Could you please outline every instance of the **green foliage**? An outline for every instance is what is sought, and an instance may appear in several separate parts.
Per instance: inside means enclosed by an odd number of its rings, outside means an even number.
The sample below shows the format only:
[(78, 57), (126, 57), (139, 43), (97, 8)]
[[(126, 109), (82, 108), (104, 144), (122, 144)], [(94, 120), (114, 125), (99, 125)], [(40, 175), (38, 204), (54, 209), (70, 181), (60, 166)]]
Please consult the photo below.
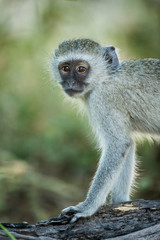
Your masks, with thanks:
[(16, 238), (3, 226), (0, 222), (0, 228), (9, 236), (11, 240), (16, 240)]

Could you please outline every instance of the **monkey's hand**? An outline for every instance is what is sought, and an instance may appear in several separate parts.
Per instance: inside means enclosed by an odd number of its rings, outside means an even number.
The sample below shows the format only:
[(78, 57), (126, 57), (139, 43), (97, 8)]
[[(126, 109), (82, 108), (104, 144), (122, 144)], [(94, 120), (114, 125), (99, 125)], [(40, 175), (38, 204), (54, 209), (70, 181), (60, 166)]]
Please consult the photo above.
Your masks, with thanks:
[(92, 206), (91, 202), (90, 204), (85, 201), (83, 202), (82, 202), (75, 206), (71, 206), (64, 209), (63, 209), (61, 214), (62, 216), (67, 215), (68, 217), (68, 215), (72, 217), (70, 222), (73, 223), (75, 222), (80, 218), (88, 217), (93, 215), (98, 209), (97, 207), (93, 206)]

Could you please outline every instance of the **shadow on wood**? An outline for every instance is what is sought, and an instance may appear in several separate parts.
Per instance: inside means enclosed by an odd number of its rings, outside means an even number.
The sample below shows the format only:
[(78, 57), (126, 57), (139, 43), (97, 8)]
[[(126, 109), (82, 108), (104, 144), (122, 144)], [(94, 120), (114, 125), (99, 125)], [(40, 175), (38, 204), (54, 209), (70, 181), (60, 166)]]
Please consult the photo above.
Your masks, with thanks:
[[(58, 240), (62, 239), (71, 240), (92, 239), (97, 240), (108, 240), (106, 239), (113, 240), (160, 240), (160, 200), (137, 200), (116, 204), (103, 206), (94, 216), (89, 218), (81, 219), (74, 223), (69, 223), (69, 217), (60, 217), (51, 219), (47, 221), (42, 221), (34, 225), (30, 225), (27, 223), (3, 223), (6, 228), (11, 232), (16, 239), (26, 240)], [(5, 234), (3, 230), (0, 230), (0, 239), (5, 240), (11, 239)]]

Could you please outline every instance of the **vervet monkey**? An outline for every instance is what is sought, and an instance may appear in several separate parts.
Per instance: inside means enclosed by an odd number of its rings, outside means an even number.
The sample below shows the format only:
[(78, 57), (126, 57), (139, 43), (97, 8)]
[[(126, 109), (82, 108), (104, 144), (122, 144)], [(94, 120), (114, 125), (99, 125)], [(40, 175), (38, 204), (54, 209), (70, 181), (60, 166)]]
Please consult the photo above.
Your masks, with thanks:
[(71, 222), (75, 222), (78, 218), (91, 216), (104, 204), (109, 193), (111, 192), (111, 202), (115, 203), (129, 200), (130, 191), (134, 179), (135, 165), (135, 145), (133, 133), (138, 132), (143, 134), (148, 133), (152, 135), (156, 134), (160, 134), (160, 60), (154, 59), (131, 60), (127, 61), (119, 62), (114, 46), (102, 47), (96, 42), (89, 39), (77, 39), (62, 42), (54, 52), (53, 61), (53, 69), (55, 77), (61, 87), (68, 96), (75, 98), (81, 98), (84, 102), (86, 106), (90, 122), (98, 138), (102, 152), (98, 167), (85, 201), (75, 206), (68, 207), (62, 211), (62, 215), (72, 213), (72, 217)]

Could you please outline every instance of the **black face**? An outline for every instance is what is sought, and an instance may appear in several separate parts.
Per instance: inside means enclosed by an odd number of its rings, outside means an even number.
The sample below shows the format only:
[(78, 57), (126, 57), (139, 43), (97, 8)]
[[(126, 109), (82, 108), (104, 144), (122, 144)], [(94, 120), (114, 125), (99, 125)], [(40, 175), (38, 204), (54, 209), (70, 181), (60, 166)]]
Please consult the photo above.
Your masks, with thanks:
[(61, 63), (58, 68), (62, 79), (62, 83), (61, 83), (64, 90), (68, 95), (73, 96), (74, 94), (83, 92), (84, 89), (86, 85), (88, 85), (89, 84), (85, 83), (85, 79), (86, 79), (89, 73), (90, 68), (88, 63), (84, 61), (78, 60), (71, 60), (73, 61), (69, 61)]

